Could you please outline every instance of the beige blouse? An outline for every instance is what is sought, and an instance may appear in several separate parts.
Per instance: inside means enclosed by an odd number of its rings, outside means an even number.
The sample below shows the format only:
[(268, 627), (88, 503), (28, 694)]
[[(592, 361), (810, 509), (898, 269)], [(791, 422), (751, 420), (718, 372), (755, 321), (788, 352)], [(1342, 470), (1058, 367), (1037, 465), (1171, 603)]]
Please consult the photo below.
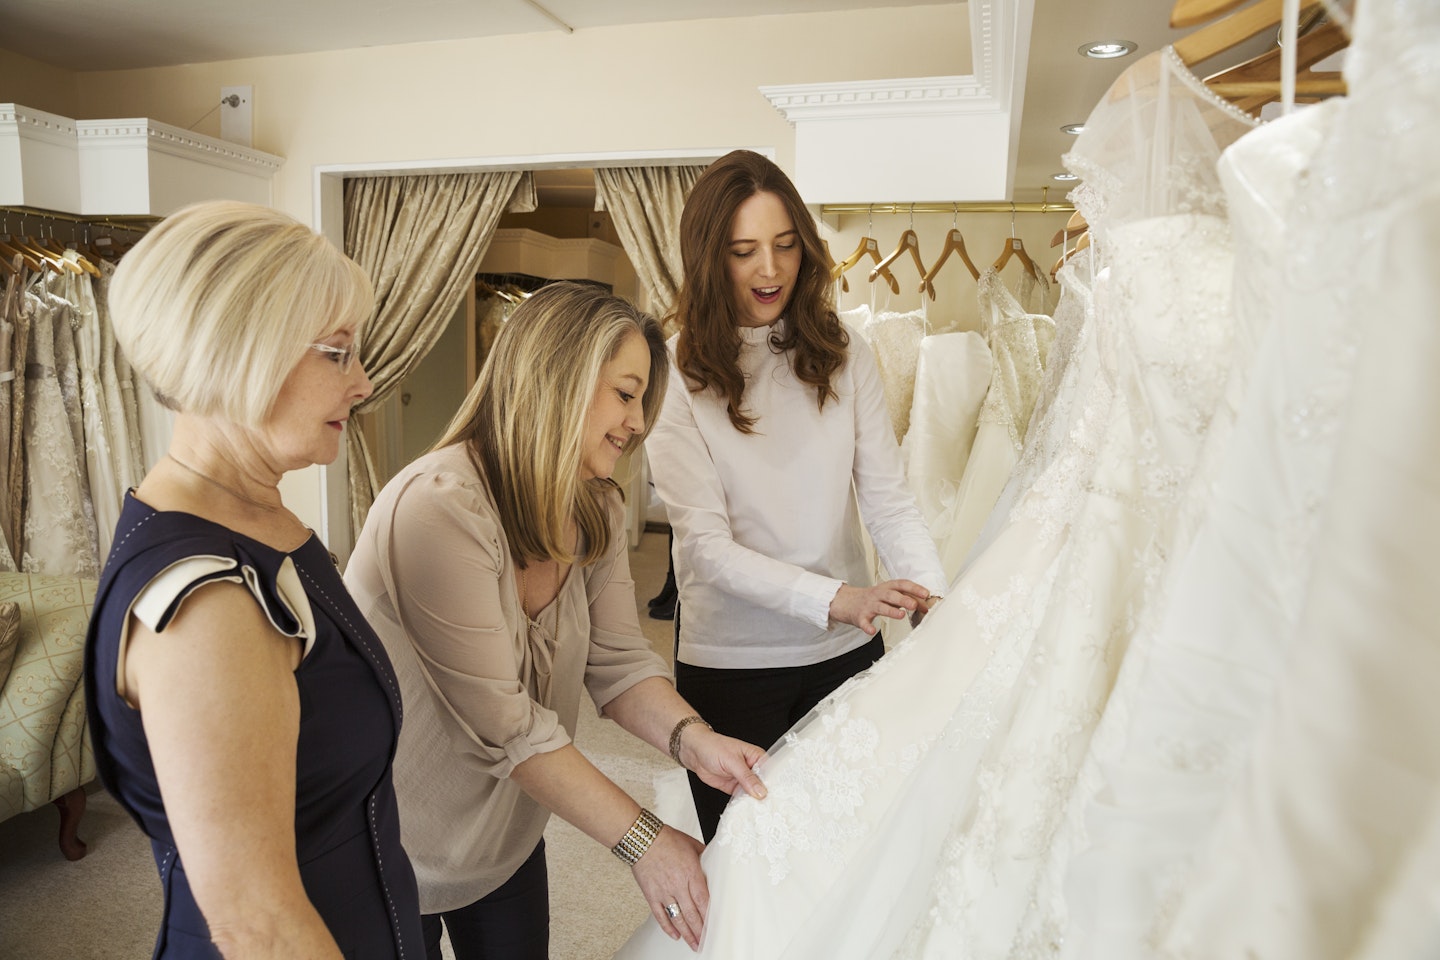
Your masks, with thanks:
[(454, 445), (419, 458), (389, 482), (373, 504), (345, 574), (346, 585), (386, 646), (401, 686), (404, 717), (394, 768), (404, 843), (419, 882), (421, 912), (434, 913), (463, 907), (493, 891), (514, 873), (540, 840), (550, 814), (508, 777), (515, 766), (538, 753), (552, 751), (572, 742), (583, 685), (602, 714), (611, 700), (645, 678), (672, 676), (640, 632), (619, 496), (612, 505), (612, 550), (593, 566), (572, 568), (554, 601), (530, 621), (522, 614), (512, 560), (492, 499), (463, 448)]

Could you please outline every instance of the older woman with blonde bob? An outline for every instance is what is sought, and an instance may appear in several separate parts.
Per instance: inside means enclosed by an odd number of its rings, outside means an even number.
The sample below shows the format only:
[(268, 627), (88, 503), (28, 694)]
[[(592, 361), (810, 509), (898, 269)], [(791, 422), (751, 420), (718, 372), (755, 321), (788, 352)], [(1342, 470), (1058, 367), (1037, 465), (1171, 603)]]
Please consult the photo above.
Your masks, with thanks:
[(511, 314), (468, 398), (434, 449), (391, 479), (371, 509), (345, 577), (395, 662), (408, 715), (395, 766), (406, 843), (418, 876), (428, 955), (439, 959), (442, 920), (458, 959), (548, 957), (548, 891), (542, 834), (552, 811), (606, 846), (631, 868), (651, 911), (668, 935), (698, 946), (708, 902), (698, 841), (663, 824), (592, 765), (572, 743), (582, 689), (604, 716), (676, 759), (717, 789), (764, 795), (752, 768), (764, 751), (713, 732), (675, 691), (669, 669), (640, 633), (618, 489), (610, 478), (621, 455), (641, 444), (665, 394), (667, 358), (658, 322), (590, 284), (556, 283), (537, 291)]
[(373, 309), (371, 289), (362, 271), (325, 240), (282, 213), (247, 204), (220, 202), (191, 206), (167, 218), (126, 255), (110, 287), (110, 309), (120, 347), (175, 417), (169, 451), (126, 498), (97, 595), (86, 651), (87, 708), (99, 775), (150, 838), (165, 894), (155, 957), (172, 958), (399, 957), (419, 953), (420, 926), (415, 878), (402, 848), (390, 766), (402, 716), (396, 682), (383, 648), (346, 592), (325, 545), (282, 503), (278, 483), (286, 472), (334, 460), (351, 408), (372, 391), (356, 356), (362, 326)]

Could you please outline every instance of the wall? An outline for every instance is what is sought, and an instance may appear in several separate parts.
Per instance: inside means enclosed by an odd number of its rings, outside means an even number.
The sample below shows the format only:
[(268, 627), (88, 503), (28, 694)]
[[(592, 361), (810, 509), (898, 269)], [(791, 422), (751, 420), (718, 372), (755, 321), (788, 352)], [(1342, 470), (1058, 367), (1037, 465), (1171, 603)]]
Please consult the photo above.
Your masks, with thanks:
[[(773, 146), (780, 166), (793, 169), (794, 130), (755, 88), (763, 84), (872, 79), (964, 73), (970, 66), (967, 6), (951, 3), (931, 6), (667, 23), (404, 45), (141, 70), (79, 73), (79, 111), (66, 115), (94, 118), (143, 115), (187, 127), (214, 105), (223, 85), (251, 84), (254, 90), (254, 147), (287, 158), (275, 181), (275, 205), (308, 222), (312, 220), (312, 170), (317, 165), (627, 151)], [(218, 114), (195, 128), (218, 136)]]
[(78, 75), (73, 71), (48, 65), (7, 50), (0, 49), (0, 102), (14, 103), (72, 118), (79, 118), (80, 103)]

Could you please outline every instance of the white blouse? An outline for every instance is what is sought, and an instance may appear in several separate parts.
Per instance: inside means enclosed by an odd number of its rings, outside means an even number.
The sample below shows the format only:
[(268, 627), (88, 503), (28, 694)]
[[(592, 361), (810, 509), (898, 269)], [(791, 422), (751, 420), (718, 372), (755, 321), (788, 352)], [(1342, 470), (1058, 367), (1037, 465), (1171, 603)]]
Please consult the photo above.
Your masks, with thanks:
[(862, 646), (870, 638), (855, 626), (829, 623), (829, 605), (842, 583), (865, 587), (874, 583), (860, 519), (868, 530), (888, 576), (913, 580), (939, 595), (946, 585), (936, 550), (907, 486), (874, 356), (861, 337), (851, 329), (848, 362), (831, 379), (838, 397), (818, 408), (815, 388), (795, 378), (788, 353), (777, 352), (768, 342), (784, 321), (770, 327), (743, 328), (739, 366), (747, 381), (743, 400), (745, 413), (758, 417), (752, 435), (739, 432), (730, 422), (724, 402), (712, 389), (693, 394), (675, 363), (671, 339), (671, 373), (665, 405), (646, 445), (652, 474), (672, 526), (681, 611), (678, 660), (707, 668), (797, 667), (821, 662)]

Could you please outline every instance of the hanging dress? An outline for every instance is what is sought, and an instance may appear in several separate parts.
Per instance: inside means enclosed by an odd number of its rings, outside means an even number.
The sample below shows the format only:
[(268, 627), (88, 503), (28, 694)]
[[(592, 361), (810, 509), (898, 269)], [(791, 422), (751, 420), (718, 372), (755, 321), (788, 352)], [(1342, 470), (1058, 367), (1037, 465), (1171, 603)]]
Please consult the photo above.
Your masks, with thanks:
[(1042, 379), (1043, 370), (1036, 333), (1036, 317), (1026, 313), (1000, 279), (998, 272), (990, 267), (978, 280), (978, 297), (992, 361), (990, 384), (978, 415), (976, 433), (967, 458), (963, 476), (932, 527), (947, 578), (955, 578), (1018, 460), (1024, 435)]
[[(1229, 235), (1213, 166), (1221, 150), (1249, 128), (1172, 74), (1171, 62), (1155, 54), (1133, 65), (1109, 101), (1129, 101), (1114, 125), (1091, 124), (1076, 147), (1101, 182), (1093, 227), (1111, 250), (1111, 272), (1095, 289), (1094, 334), (1073, 359), (1067, 440), (1010, 510), (1007, 524), (963, 572), (921, 626), (870, 670), (843, 686), (787, 735), (761, 767), (769, 797), (733, 800), (702, 859), (712, 895), (702, 956), (791, 958), (1008, 957), (1052, 836), (1136, 617), (1143, 611), (1176, 544), (1175, 512), (1225, 387), (1234, 323), (1229, 307)], [(689, 955), (648, 922), (620, 955), (627, 958)], [(1120, 143), (1143, 120), (1146, 138)]]
[(40, 274), (31, 283), (27, 292), (32, 299), (29, 356), (26, 369), (25, 467), (25, 512), (22, 522), (22, 567), (25, 572), (98, 578), (99, 569), (94, 516), (84, 472), (84, 444), (71, 305), (50, 289), (61, 281), (60, 276)]

